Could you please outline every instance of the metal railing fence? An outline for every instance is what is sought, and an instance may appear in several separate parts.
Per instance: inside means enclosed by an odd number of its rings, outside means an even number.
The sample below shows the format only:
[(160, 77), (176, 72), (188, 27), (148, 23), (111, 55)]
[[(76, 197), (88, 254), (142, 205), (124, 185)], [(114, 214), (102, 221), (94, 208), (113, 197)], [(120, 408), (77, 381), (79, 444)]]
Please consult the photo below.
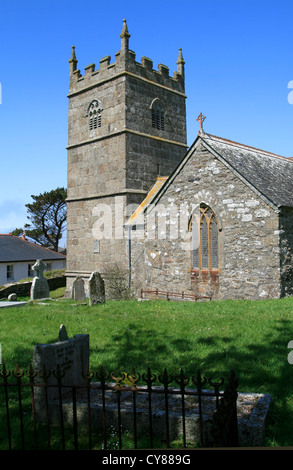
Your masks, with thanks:
[[(84, 376), (84, 384), (70, 385), (62, 383), (63, 373), (58, 367), (56, 371), (37, 371), (30, 367), (28, 371), (18, 367), (11, 371), (3, 364), (0, 370), (0, 449), (69, 449), (107, 449), (112, 448), (123, 449), (125, 440), (131, 439), (133, 448), (153, 447), (169, 448), (175, 444), (184, 448), (188, 446), (223, 447), (236, 447), (238, 443), (237, 418), (237, 391), (238, 381), (233, 369), (226, 384), (223, 379), (215, 382), (202, 376), (200, 371), (193, 377), (184, 376), (182, 368), (177, 376), (170, 376), (165, 369), (163, 374), (152, 374), (149, 368), (143, 375), (133, 371), (131, 374), (122, 373), (120, 377), (107, 373), (102, 366), (97, 371), (87, 371)], [(48, 383), (51, 376), (55, 377), (55, 384)], [(52, 402), (50, 395), (54, 389), (55, 397)]]

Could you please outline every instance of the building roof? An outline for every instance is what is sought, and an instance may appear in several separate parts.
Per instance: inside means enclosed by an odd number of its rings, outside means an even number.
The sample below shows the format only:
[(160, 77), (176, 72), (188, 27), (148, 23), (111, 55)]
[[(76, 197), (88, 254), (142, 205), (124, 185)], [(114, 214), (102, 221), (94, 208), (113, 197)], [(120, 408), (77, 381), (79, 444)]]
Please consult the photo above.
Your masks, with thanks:
[(293, 159), (281, 156), (262, 150), (214, 136), (206, 133), (202, 138), (206, 148), (211, 150), (212, 153), (220, 158), (225, 162), (244, 180), (252, 186), (276, 207), (287, 206), (293, 207)]
[(151, 203), (156, 195), (167, 179), (169, 177), (158, 177), (155, 183), (145, 198), (137, 208), (135, 211), (128, 220), (125, 225), (126, 226), (131, 226), (136, 224), (140, 222), (140, 217), (146, 209)]
[(29, 241), (24, 238), (20, 238), (9, 234), (0, 234), (0, 262), (10, 262), (33, 261), (38, 259), (47, 260), (66, 260), (66, 256), (49, 249), (36, 244)]
[(137, 209), (128, 221), (128, 225), (134, 225), (137, 221), (137, 216), (145, 212), (150, 203), (156, 204), (161, 196), (172, 183), (174, 179), (193, 155), (197, 147), (201, 144), (232, 171), (239, 178), (275, 209), (284, 206), (289, 207), (293, 207), (293, 159), (275, 154), (206, 133), (201, 131), (192, 145), (186, 155), (168, 178), (163, 178), (160, 185), (156, 183), (141, 205)]

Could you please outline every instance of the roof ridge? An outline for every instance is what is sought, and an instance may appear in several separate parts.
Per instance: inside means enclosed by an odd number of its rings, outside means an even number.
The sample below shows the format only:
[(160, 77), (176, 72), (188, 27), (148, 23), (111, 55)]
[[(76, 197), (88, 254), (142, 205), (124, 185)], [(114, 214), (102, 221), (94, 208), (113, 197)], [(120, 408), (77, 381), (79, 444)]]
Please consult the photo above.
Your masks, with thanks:
[(221, 137), (206, 133), (205, 135), (209, 136), (209, 137), (224, 141), (230, 144), (233, 144), (239, 146), (256, 151), (266, 154), (273, 157), (282, 159), (286, 161), (288, 161), (292, 163), (292, 159), (289, 157), (287, 157), (270, 152), (262, 149), (251, 146), (241, 143), (227, 139)]
[(35, 247), (37, 247), (48, 251), (54, 254), (65, 256), (65, 255), (59, 252), (53, 250), (47, 247), (41, 245), (36, 242), (31, 241), (26, 238), (22, 238), (12, 234), (0, 234), (0, 236), (8, 236), (13, 237), (18, 240), (22, 242), (25, 242)]

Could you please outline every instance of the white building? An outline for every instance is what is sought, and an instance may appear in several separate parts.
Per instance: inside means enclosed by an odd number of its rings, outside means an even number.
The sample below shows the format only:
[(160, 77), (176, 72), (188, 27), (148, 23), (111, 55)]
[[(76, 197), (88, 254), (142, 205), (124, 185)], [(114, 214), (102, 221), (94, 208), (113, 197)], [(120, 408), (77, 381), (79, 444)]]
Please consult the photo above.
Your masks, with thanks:
[(37, 259), (42, 259), (47, 265), (47, 270), (57, 270), (66, 268), (66, 256), (60, 253), (55, 252), (49, 249), (28, 241), (24, 236), (21, 238), (8, 234), (0, 234), (0, 286), (9, 283), (16, 282), (22, 279), (35, 276), (34, 272), (32, 268)]

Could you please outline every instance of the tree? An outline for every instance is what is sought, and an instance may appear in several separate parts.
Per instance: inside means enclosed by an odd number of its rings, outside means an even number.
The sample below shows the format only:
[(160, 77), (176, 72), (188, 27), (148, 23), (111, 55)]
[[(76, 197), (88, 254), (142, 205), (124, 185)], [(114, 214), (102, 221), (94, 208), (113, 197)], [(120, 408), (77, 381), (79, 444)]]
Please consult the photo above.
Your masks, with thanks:
[(67, 190), (63, 188), (59, 188), (46, 192), (37, 196), (33, 195), (31, 196), (34, 202), (26, 205), (28, 213), (28, 219), (32, 222), (28, 224), (25, 224), (24, 229), (15, 229), (11, 234), (18, 235), (24, 231), (29, 238), (31, 238), (41, 245), (47, 247), (52, 246), (54, 251), (58, 251), (59, 242), (65, 229), (67, 212), (66, 207)]

